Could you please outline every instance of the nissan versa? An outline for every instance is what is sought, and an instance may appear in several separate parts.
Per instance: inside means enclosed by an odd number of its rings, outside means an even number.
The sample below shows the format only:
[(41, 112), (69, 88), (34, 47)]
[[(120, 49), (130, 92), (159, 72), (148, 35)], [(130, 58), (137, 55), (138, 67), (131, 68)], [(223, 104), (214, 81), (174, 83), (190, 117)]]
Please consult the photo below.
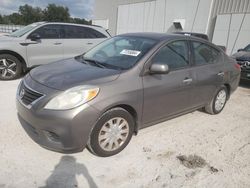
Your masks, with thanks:
[(240, 77), (240, 67), (234, 60), (230, 58), (219, 48), (205, 40), (181, 35), (171, 35), (151, 33), (135, 33), (119, 35), (103, 42), (83, 55), (73, 58), (38, 67), (29, 72), (20, 83), (17, 93), (17, 107), (19, 120), (28, 134), (35, 142), (48, 149), (59, 152), (68, 153), (80, 152), (86, 147), (95, 155), (106, 157), (116, 154), (123, 150), (129, 142), (133, 134), (137, 133), (139, 129), (149, 126), (203, 107), (209, 114), (217, 114), (221, 112), (233, 91), (237, 88)]

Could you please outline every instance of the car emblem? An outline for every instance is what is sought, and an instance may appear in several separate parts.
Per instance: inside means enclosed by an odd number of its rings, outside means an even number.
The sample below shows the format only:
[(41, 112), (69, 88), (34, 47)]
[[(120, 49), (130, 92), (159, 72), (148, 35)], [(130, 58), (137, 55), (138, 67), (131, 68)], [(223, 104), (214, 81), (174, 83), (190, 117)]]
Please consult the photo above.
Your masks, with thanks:
[(25, 94), (25, 90), (23, 88), (20, 93), (20, 98), (22, 99), (23, 98)]
[(245, 67), (249, 67), (250, 66), (250, 62), (248, 61), (247, 60), (244, 64)]

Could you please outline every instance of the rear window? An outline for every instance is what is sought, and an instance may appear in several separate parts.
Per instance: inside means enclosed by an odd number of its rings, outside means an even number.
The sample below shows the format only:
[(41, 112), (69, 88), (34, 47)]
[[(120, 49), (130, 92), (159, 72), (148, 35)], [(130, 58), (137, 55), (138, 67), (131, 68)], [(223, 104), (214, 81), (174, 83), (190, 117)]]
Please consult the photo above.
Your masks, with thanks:
[(219, 62), (221, 60), (221, 56), (220, 52), (216, 49), (206, 44), (199, 42), (193, 42), (195, 41), (191, 42), (193, 47), (194, 52), (194, 56), (195, 64), (198, 65), (211, 64)]

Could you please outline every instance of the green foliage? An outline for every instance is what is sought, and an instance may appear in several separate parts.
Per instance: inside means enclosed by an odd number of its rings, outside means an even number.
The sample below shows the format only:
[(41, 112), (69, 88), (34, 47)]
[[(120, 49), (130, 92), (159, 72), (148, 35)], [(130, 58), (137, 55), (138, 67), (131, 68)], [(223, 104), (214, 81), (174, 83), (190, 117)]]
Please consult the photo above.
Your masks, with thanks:
[[(41, 21), (43, 18), (43, 16), (42, 9), (38, 7), (33, 8), (33, 7), (26, 4), (27, 5), (21, 6), (19, 8), (19, 14), (21, 18), (21, 22), (25, 25), (35, 22)], [(17, 19), (12, 20), (14, 21)]]
[(49, 21), (58, 22), (62, 21), (60, 22), (68, 22), (70, 21), (70, 17), (69, 10), (67, 7), (59, 6), (58, 6), (54, 4), (49, 4), (45, 10), (43, 11), (44, 15), (44, 20)]
[(91, 21), (86, 21), (85, 19), (77, 18), (71, 18), (68, 8), (63, 6), (58, 6), (54, 4), (49, 4), (46, 8), (42, 10), (41, 8), (37, 7), (33, 7), (29, 5), (25, 4), (27, 5), (20, 6), (19, 9), (18, 13), (14, 13), (9, 15), (1, 15), (0, 13), (0, 24), (8, 24), (23, 25), (27, 25), (32, 23), (41, 21), (58, 22), (66, 22), (82, 24), (91, 24)]

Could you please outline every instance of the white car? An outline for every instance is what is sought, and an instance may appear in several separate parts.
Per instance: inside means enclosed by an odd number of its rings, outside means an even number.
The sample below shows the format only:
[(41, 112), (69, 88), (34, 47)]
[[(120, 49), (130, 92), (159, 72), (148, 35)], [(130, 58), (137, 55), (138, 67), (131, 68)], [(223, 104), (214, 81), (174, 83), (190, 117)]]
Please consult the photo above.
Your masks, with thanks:
[(0, 37), (0, 80), (9, 80), (18, 78), (23, 72), (30, 68), (44, 64), (76, 56), (86, 52), (91, 48), (110, 37), (108, 31), (101, 27), (97, 26), (63, 23), (37, 22), (20, 29), (8, 35)]

